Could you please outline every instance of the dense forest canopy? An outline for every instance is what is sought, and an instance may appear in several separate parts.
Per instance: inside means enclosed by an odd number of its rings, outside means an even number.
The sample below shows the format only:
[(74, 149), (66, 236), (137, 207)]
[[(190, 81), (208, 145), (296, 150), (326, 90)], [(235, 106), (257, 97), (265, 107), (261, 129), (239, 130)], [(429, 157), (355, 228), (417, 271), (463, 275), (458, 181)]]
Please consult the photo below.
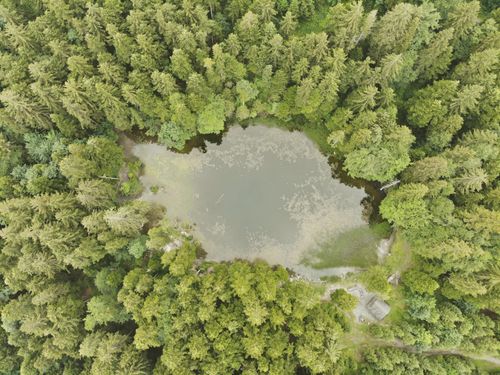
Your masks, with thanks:
[[(369, 0), (365, 1), (277, 0), (0, 0), (0, 374), (352, 374), (473, 374), (482, 371), (463, 357), (446, 353), (488, 353), (494, 356), (499, 353), (500, 276), (499, 89), (500, 12), (495, 1), (436, 0), (428, 1)], [(133, 198), (140, 188), (137, 176), (140, 166), (125, 158), (117, 134), (131, 131), (155, 138), (167, 147), (180, 150), (197, 134), (219, 134), (234, 122), (269, 116), (315, 136), (341, 163), (350, 176), (378, 183), (400, 180), (381, 203), (380, 212), (411, 248), (412, 265), (402, 276), (403, 314), (397, 321), (370, 327), (374, 343), (383, 340), (400, 344), (353, 351), (346, 336), (354, 329), (348, 313), (354, 303), (343, 293), (334, 293), (328, 301), (322, 300), (322, 286), (291, 279), (285, 268), (246, 262), (213, 263), (201, 260), (202, 246), (177, 222), (164, 218), (164, 209)], [(387, 287), (378, 267), (364, 277)], [(183, 246), (165, 253), (164, 246), (177, 239)]]

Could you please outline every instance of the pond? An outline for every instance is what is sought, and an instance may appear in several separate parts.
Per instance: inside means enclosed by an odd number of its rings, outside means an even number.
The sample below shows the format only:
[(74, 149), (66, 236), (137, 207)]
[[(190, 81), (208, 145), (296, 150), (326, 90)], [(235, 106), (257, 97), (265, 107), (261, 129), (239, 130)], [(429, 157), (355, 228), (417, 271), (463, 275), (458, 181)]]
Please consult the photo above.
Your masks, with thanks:
[(195, 148), (188, 153), (175, 153), (161, 145), (150, 143), (132, 144), (131, 152), (145, 164), (141, 181), (144, 187), (142, 199), (161, 204), (167, 208), (167, 216), (193, 224), (194, 233), (207, 253), (207, 259), (220, 261), (238, 258), (253, 260), (259, 258), (273, 264), (281, 264), (307, 277), (315, 279), (323, 275), (339, 275), (377, 262), (377, 245), (383, 236), (368, 223), (370, 197), (363, 188), (349, 186), (333, 176), (328, 160), (304, 134), (261, 125), (246, 127), (232, 126), (219, 144), (209, 143), (203, 148)]

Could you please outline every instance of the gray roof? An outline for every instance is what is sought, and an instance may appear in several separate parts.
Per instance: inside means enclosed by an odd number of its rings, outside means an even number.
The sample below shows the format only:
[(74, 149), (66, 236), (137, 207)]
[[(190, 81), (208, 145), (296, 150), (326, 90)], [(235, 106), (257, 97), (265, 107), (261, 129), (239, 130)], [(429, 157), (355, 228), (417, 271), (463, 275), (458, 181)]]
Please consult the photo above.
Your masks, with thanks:
[(386, 303), (375, 296), (373, 296), (367, 304), (367, 308), (372, 315), (378, 320), (382, 320), (390, 311), (390, 306)]

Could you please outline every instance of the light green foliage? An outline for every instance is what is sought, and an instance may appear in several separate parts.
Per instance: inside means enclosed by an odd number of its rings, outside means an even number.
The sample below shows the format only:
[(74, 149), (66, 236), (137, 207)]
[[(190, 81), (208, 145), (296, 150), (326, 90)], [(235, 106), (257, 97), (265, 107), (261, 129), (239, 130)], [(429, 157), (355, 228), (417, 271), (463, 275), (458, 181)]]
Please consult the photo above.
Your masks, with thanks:
[(424, 273), (419, 271), (414, 271), (412, 270), (404, 274), (404, 283), (411, 291), (423, 294), (424, 293), (431, 294), (440, 286), (437, 282), (428, 275)]
[(461, 63), (456, 67), (453, 73), (453, 76), (458, 79), (464, 84), (479, 84), (484, 86), (493, 87), (496, 76), (495, 72), (498, 66), (498, 60), (499, 50), (493, 48), (473, 53), (468, 60)]
[(14, 144), (10, 142), (3, 134), (0, 134), (0, 171), (3, 175), (7, 175), (14, 167), (20, 163), (21, 153), (21, 149)]
[(113, 178), (117, 175), (118, 171), (122, 164), (123, 152), (120, 147), (110, 140), (102, 137), (91, 138), (84, 144), (72, 144), (68, 146), (69, 155), (62, 159), (59, 166), (63, 175), (69, 180), (70, 184), (75, 185), (82, 179), (96, 177), (104, 178), (109, 177)]
[(147, 237), (145, 236), (140, 236), (132, 241), (129, 245), (128, 249), (129, 253), (135, 257), (136, 258), (141, 258), (144, 253), (146, 250), (146, 243)]
[(178, 78), (186, 80), (193, 71), (191, 64), (188, 57), (185, 52), (181, 49), (175, 49), (172, 54), (171, 61), (171, 67), (172, 71)]
[(297, 23), (295, 17), (292, 12), (288, 11), (287, 11), (283, 17), (280, 23), (280, 30), (283, 34), (288, 35), (290, 35), (295, 29), (297, 25)]
[(382, 348), (378, 349), (369, 349), (365, 354), (365, 363), (362, 374), (376, 374), (387, 375), (392, 374), (396, 371), (403, 373), (426, 374), (424, 375), (439, 374), (472, 374), (476, 373), (475, 366), (459, 356), (424, 356), (417, 354), (409, 353), (397, 348)]
[(454, 182), (457, 190), (462, 193), (469, 193), (475, 191), (479, 191), (482, 189), (483, 185), (488, 183), (488, 176), (485, 171), (480, 168), (468, 170), (462, 174), (454, 179)]
[(237, 83), (236, 88), (237, 94), (238, 92), (240, 103), (244, 104), (254, 99), (255, 99), (258, 94), (258, 90), (248, 81), (244, 80), (242, 80)]
[(449, 44), (454, 32), (454, 28), (449, 28), (441, 31), (434, 36), (426, 47), (422, 50), (416, 63), (417, 68), (421, 77), (424, 79), (431, 79), (435, 78), (446, 71), (452, 60), (453, 47)]
[[(424, 127), (433, 122), (439, 121), (447, 112), (445, 105), (450, 102), (456, 93), (458, 84), (457, 81), (443, 81), (435, 81), (432, 86), (419, 90), (414, 96), (411, 103), (409, 103), (410, 112), (409, 114), (410, 124), (419, 127)], [(425, 112), (425, 108), (427, 108), (428, 112)]]
[(163, 265), (168, 266), (169, 272), (174, 276), (182, 276), (188, 273), (191, 268), (193, 263), (196, 258), (196, 247), (192, 244), (188, 242), (184, 242), (182, 246), (179, 249), (179, 251), (167, 252), (162, 256), (161, 261)]
[(129, 338), (125, 335), (117, 333), (104, 333), (98, 332), (87, 335), (81, 345), (80, 350), (80, 354), (84, 357), (91, 358), (91, 365), (89, 374), (96, 375), (100, 374), (109, 375), (119, 373), (135, 375), (145, 375), (151, 373), (150, 365), (148, 360), (145, 355), (133, 347), (129, 342)]
[(57, 155), (61, 155), (65, 150), (65, 146), (63, 142), (56, 133), (52, 132), (44, 136), (40, 134), (34, 133), (28, 133), (24, 135), (25, 147), (27, 152), (32, 159), (37, 162), (42, 163), (50, 163), (53, 154)]
[(0, 199), (2, 200), (10, 198), (12, 198), (14, 195), (13, 187), (14, 183), (13, 179), (8, 176), (1, 176), (0, 179)]
[(85, 319), (85, 328), (88, 330), (92, 330), (99, 324), (103, 324), (112, 322), (117, 323), (121, 323), (126, 322), (129, 318), (125, 311), (123, 311), (123, 307), (117, 302), (115, 297), (111, 295), (112, 296), (95, 296), (87, 303), (88, 313)]
[(217, 98), (209, 103), (203, 110), (200, 114), (198, 118), (198, 130), (201, 134), (220, 133), (224, 129), (225, 111), (225, 107), (224, 102), (221, 98)]
[[(333, 121), (333, 127), (339, 129), (333, 131), (329, 138), (329, 143), (335, 148), (347, 154), (344, 167), (351, 176), (376, 181), (386, 182), (391, 180), (409, 164), (410, 160), (408, 153), (410, 146), (415, 139), (407, 127), (396, 125), (395, 114), (388, 111), (379, 110), (375, 112), (371, 111), (362, 112), (351, 121), (347, 119), (353, 115), (349, 112), (339, 112), (338, 117), (346, 119), (337, 124)], [(347, 139), (347, 134), (351, 135)]]
[[(342, 329), (337, 320), (342, 320), (334, 305), (319, 303), (320, 291), (303, 282), (290, 282), (284, 269), (271, 270), (265, 263), (250, 264), (238, 261), (231, 264), (215, 264), (205, 266), (197, 277), (191, 269), (194, 258), (189, 247), (184, 246), (177, 250), (165, 254), (161, 260), (170, 270), (160, 278), (156, 277), (153, 285), (141, 290), (141, 280), (145, 275), (138, 269), (132, 271), (125, 279), (124, 287), (119, 294), (119, 298), (131, 313), (145, 324), (140, 324), (134, 340), (139, 347), (158, 346), (165, 343), (161, 360), (166, 372), (173, 373), (186, 366), (194, 370), (205, 368), (218, 357), (218, 371), (228, 373), (242, 366), (255, 366), (264, 361), (271, 363), (278, 369), (292, 371), (300, 366), (308, 368), (314, 373), (320, 373), (335, 368), (338, 356), (335, 339)], [(144, 334), (149, 331), (158, 332), (159, 340), (146, 340)], [(132, 302), (141, 293), (144, 299), (144, 305), (137, 305)], [(164, 330), (164, 324), (166, 318), (172, 328)], [(196, 312), (191, 309), (196, 305)]]
[(76, 190), (77, 194), (76, 196), (79, 202), (86, 207), (91, 209), (94, 208), (107, 208), (112, 206), (116, 195), (115, 188), (109, 183), (99, 179), (93, 180), (84, 180), (80, 181)]
[(240, 120), (244, 120), (251, 117), (255, 117), (255, 113), (250, 112), (246, 103), (250, 102), (256, 98), (259, 92), (248, 80), (242, 80), (237, 83), (236, 87), (236, 91), (238, 95), (238, 101), (239, 105), (236, 110), (236, 117)]
[(368, 290), (380, 293), (385, 296), (389, 294), (391, 287), (387, 280), (389, 276), (388, 272), (383, 266), (378, 265), (369, 267), (365, 272), (360, 275), (361, 280), (364, 284)]
[(172, 122), (168, 122), (163, 124), (158, 134), (159, 140), (166, 146), (170, 148), (174, 148), (180, 150), (184, 147), (186, 141), (190, 139), (194, 134), (192, 130), (186, 129)]
[(142, 227), (148, 220), (146, 216), (151, 207), (148, 203), (140, 201), (135, 201), (130, 204), (123, 206), (117, 209), (111, 209), (106, 211), (104, 215), (104, 220), (112, 230), (118, 234), (132, 236), (138, 234)]
[(165, 245), (173, 240), (176, 234), (176, 232), (166, 218), (157, 226), (152, 228), (148, 231), (148, 238), (146, 244), (147, 248), (155, 250), (161, 250)]
[(382, 56), (391, 53), (398, 53), (407, 51), (417, 49), (431, 37), (433, 30), (437, 27), (440, 17), (431, 3), (426, 3), (422, 5), (418, 6), (406, 3), (400, 3), (384, 15), (375, 27), (371, 37), (373, 49), (376, 56)]
[(470, 2), (462, 2), (458, 4), (450, 13), (448, 19), (449, 26), (451, 26), (454, 30), (454, 37), (458, 39), (469, 33), (473, 28), (479, 21), (478, 14), (480, 10), (480, 5), (479, 1), (472, 1)]
[(463, 126), (464, 120), (462, 116), (470, 113), (476, 110), (477, 102), (482, 92), (483, 88), (479, 86), (466, 86), (459, 90), (459, 81), (452, 81), (443, 80), (439, 81), (435, 81), (432, 85), (418, 91), (408, 102), (408, 117), (410, 125), (417, 127), (425, 127), (427, 136), (422, 142), (427, 149), (432, 150), (441, 150), (448, 145), (452, 138), (456, 133)]
[(376, 20), (376, 12), (375, 10), (369, 13), (364, 12), (362, 1), (359, 1), (348, 4), (344, 4), (340, 3), (330, 8), (328, 20), (329, 23), (327, 27), (334, 35), (334, 42), (337, 47), (340, 47), (347, 51), (354, 48), (368, 36)]
[(380, 212), (385, 218), (399, 227), (406, 228), (416, 228), (427, 225), (430, 215), (425, 199), (423, 199), (429, 190), (425, 185), (419, 184), (406, 184), (396, 190), (391, 191), (387, 198), (382, 203), (380, 207)]
[(338, 306), (341, 309), (345, 311), (349, 311), (356, 307), (358, 300), (356, 297), (348, 293), (343, 289), (337, 289), (332, 293), (330, 297), (332, 302)]

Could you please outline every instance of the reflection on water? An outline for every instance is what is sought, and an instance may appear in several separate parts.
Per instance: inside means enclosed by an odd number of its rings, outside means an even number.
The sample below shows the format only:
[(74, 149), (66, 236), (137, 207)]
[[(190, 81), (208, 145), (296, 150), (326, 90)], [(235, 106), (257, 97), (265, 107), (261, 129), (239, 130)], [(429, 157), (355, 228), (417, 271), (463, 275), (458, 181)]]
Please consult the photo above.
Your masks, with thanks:
[[(350, 187), (331, 177), (331, 169), (327, 160), (307, 137), (301, 133), (260, 126), (252, 126), (245, 129), (235, 126), (228, 131), (220, 145), (208, 144), (205, 153), (195, 148), (188, 154), (175, 153), (158, 144), (135, 144), (131, 151), (146, 165), (141, 180), (145, 188), (142, 198), (167, 206), (168, 217), (177, 217), (194, 225), (196, 235), (207, 252), (207, 258), (212, 260), (249, 259), (261, 258), (273, 264), (281, 264), (310, 277), (316, 277), (326, 271), (319, 272), (301, 263), (307, 255), (311, 265), (311, 254), (318, 250), (321, 244), (335, 242), (335, 238), (342, 238), (346, 246), (345, 234), (357, 229), (367, 229), (368, 225), (362, 214), (363, 209), (361, 202), (366, 195), (363, 189)], [(376, 238), (368, 245), (375, 255)], [(160, 190), (155, 194), (149, 189), (156, 185)], [(348, 259), (337, 266), (350, 266)], [(328, 274), (333, 274), (340, 269), (329, 269)]]

